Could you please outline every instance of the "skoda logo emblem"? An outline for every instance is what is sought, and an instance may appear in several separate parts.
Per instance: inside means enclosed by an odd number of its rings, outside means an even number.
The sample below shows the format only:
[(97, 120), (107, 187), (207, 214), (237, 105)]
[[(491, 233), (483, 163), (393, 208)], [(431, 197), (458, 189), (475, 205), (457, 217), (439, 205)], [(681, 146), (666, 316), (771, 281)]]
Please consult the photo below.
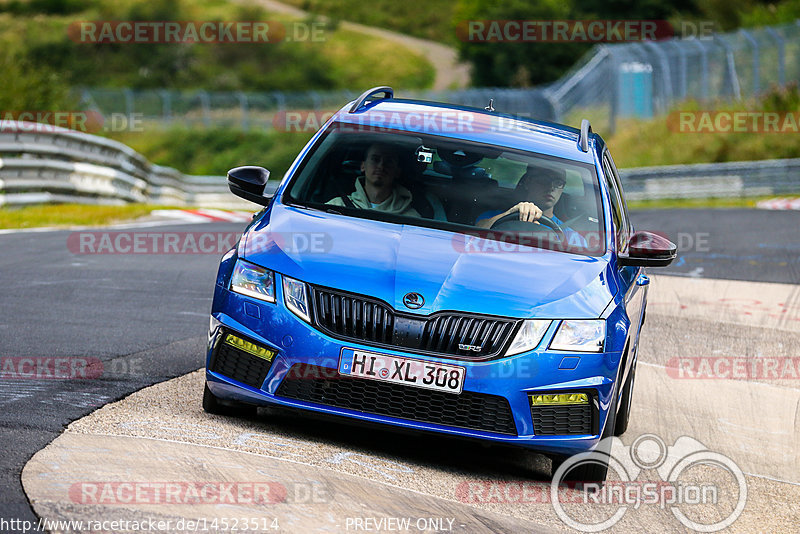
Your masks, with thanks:
[(410, 309), (417, 309), (421, 308), (424, 304), (424, 299), (422, 295), (418, 293), (414, 292), (410, 292), (403, 297), (403, 301), (404, 305)]

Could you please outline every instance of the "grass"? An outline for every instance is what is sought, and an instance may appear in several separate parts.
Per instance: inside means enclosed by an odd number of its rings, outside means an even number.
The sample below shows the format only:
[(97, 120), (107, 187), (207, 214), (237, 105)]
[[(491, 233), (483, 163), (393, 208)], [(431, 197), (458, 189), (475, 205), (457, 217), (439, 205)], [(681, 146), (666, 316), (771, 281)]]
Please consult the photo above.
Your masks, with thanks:
[[(256, 6), (247, 6), (209, 0), (167, 0), (163, 2), (144, 0), (118, 0), (112, 5), (96, 1), (75, 2), (71, 13), (29, 7), (28, 11), (10, 12), (9, 2), (0, 1), (0, 59), (8, 57), (12, 67), (17, 66), (22, 76), (33, 67), (53, 76), (49, 83), (61, 87), (205, 89), (211, 91), (248, 91), (359, 90), (376, 85), (376, 80), (414, 89), (431, 87), (434, 79), (434, 68), (422, 55), (383, 39), (341, 29), (331, 22), (321, 26), (321, 39), (302, 39), (293, 42), (295, 24), (307, 28), (322, 21), (302, 20), (269, 13)], [(80, 43), (75, 22), (101, 20), (251, 21), (266, 21), (283, 25), (287, 30), (287, 39), (271, 43)], [(6, 92), (0, 83), (0, 97)]]
[(452, 24), (457, 2), (450, 0), (427, 0), (423, 2), (400, 2), (392, 0), (374, 0), (367, 2), (360, 0), (282, 0), (313, 15), (323, 15), (328, 17), (387, 29), (401, 33), (453, 45), (455, 38), (455, 33)]
[(314, 132), (293, 133), (273, 131), (244, 131), (236, 129), (211, 129), (177, 127), (166, 130), (147, 130), (143, 132), (126, 132), (113, 135), (114, 139), (126, 144), (147, 158), (151, 162), (175, 168), (186, 174), (224, 176), (229, 169), (243, 165), (258, 165), (269, 169), (273, 179), (280, 179)]
[(735, 103), (710, 103), (703, 105), (693, 102), (680, 103), (672, 113), (649, 120), (625, 119), (619, 120), (615, 134), (605, 137), (617, 165), (624, 168), (650, 166), (793, 158), (800, 158), (800, 131), (788, 131), (784, 133), (763, 133), (755, 131), (728, 133), (706, 131), (701, 133), (681, 132), (678, 127), (678, 111), (696, 112), (701, 111), (737, 111), (793, 113), (796, 117), (800, 109), (800, 90), (796, 84), (783, 89), (771, 89), (760, 101), (746, 101)]
[(743, 197), (708, 198), (702, 199), (660, 199), (637, 201), (629, 201), (627, 204), (629, 209), (634, 210), (677, 209), (714, 209), (737, 208), (754, 208), (759, 201), (776, 198), (776, 194), (767, 196)]
[(435, 71), (432, 65), (422, 56), (392, 42), (352, 31), (339, 29), (325, 45), (321, 52), (331, 66), (329, 74), (337, 82), (337, 88), (352, 89), (365, 89), (378, 85), (386, 85), (408, 89), (430, 88), (435, 80)]
[(142, 204), (112, 205), (106, 206), (75, 204), (55, 204), (51, 205), (37, 205), (21, 207), (0, 207), (0, 229), (14, 229), (44, 227), (81, 226), (103, 226), (131, 220), (148, 215), (153, 209), (170, 209), (166, 206)]

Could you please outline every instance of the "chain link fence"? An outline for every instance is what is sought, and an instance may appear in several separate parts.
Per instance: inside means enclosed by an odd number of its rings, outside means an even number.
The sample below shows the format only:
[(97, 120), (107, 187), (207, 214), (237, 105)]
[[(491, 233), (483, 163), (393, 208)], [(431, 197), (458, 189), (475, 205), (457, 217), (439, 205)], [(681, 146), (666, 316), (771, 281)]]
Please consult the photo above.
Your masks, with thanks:
[[(689, 99), (701, 101), (736, 100), (761, 94), (770, 87), (800, 81), (800, 23), (800, 19), (794, 24), (746, 30), (697, 38), (596, 45), (560, 80), (547, 86), (527, 89), (486, 88), (440, 91), (399, 91), (398, 96), (485, 108), (491, 98), (497, 111), (577, 125), (583, 117), (589, 117), (595, 130), (605, 134), (613, 133), (618, 118), (631, 117), (649, 118), (667, 112), (675, 103)], [(82, 89), (80, 95), (83, 106), (107, 116), (119, 114), (137, 118), (149, 127), (179, 123), (190, 126), (220, 126), (263, 130), (278, 127), (276, 116), (287, 110), (334, 111), (358, 96), (358, 91), (269, 92), (264, 93), (115, 89)]]

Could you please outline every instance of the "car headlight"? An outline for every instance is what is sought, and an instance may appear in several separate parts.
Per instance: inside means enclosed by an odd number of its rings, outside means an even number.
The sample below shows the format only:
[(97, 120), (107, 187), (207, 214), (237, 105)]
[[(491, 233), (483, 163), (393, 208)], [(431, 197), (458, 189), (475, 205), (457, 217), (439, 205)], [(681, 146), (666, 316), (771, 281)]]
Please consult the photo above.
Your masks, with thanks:
[(286, 276), (282, 275), (282, 282), (285, 306), (299, 317), (305, 321), (310, 323), (308, 300), (308, 291), (305, 283)]
[(602, 319), (597, 319), (593, 320), (563, 320), (553, 340), (550, 345), (550, 349), (557, 350), (583, 352), (602, 352), (604, 349), (604, 344), (606, 336), (606, 322)]
[(535, 348), (540, 342), (551, 323), (551, 320), (525, 320), (522, 325), (509, 348), (506, 352), (507, 356), (521, 353)]
[(230, 284), (231, 291), (244, 295), (269, 302), (275, 302), (274, 272), (270, 270), (242, 260), (238, 259), (235, 264)]

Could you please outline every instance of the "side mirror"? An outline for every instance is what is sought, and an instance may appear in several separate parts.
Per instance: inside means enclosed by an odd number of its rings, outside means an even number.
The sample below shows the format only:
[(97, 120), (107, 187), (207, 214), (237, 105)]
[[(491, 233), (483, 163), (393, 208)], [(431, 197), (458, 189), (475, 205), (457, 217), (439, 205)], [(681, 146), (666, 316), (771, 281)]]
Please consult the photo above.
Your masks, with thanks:
[(643, 231), (638, 231), (631, 236), (628, 248), (628, 253), (624, 255), (619, 255), (618, 260), (619, 264), (623, 266), (662, 267), (668, 266), (675, 258), (677, 254), (677, 249), (676, 245), (663, 236), (651, 232)]
[(272, 195), (265, 196), (265, 187), (269, 178), (270, 173), (266, 168), (255, 166), (241, 166), (228, 171), (227, 176), (228, 185), (231, 192), (235, 195), (249, 201), (265, 206), (269, 203)]

